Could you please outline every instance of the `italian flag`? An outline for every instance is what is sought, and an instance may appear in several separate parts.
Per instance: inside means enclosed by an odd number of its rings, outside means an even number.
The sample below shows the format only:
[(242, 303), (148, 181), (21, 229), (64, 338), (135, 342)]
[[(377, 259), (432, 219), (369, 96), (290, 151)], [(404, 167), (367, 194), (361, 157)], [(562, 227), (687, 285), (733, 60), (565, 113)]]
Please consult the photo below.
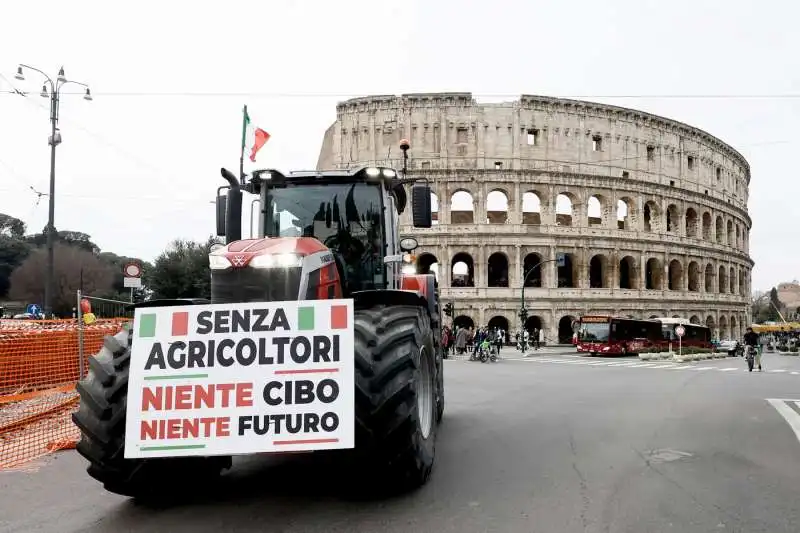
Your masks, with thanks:
[(271, 136), (267, 131), (257, 127), (252, 127), (246, 104), (243, 109), (242, 151), (242, 155), (248, 145), (250, 148), (250, 161), (255, 162), (257, 153), (267, 142)]

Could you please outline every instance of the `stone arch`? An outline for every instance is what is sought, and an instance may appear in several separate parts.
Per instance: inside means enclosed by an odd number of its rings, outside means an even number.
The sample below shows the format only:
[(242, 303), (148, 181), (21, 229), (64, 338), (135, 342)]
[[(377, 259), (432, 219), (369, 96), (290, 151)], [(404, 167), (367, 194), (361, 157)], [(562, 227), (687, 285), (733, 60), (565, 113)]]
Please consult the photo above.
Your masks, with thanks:
[(673, 259), (668, 265), (668, 290), (678, 291), (683, 290), (683, 267), (680, 261)]
[(534, 191), (526, 191), (522, 197), (522, 223), (528, 225), (541, 225), (541, 209), (542, 203), (540, 194)]
[(727, 317), (724, 315), (720, 315), (719, 320), (719, 338), (722, 340), (729, 339), (730, 335), (729, 327)]
[(657, 203), (651, 200), (646, 202), (644, 205), (644, 231), (648, 232), (659, 233), (661, 232), (661, 210), (657, 204)]
[(715, 286), (715, 274), (714, 267), (712, 263), (708, 263), (705, 268), (704, 275), (704, 284), (705, 292), (709, 293), (714, 292)]
[(486, 224), (504, 224), (508, 222), (509, 218), (509, 202), (508, 195), (503, 189), (493, 189), (487, 194), (486, 201)]
[(713, 315), (708, 315), (706, 318), (705, 322), (706, 326), (707, 327), (711, 330), (712, 336), (715, 336), (715, 333), (716, 323), (714, 318)]
[(698, 216), (696, 210), (692, 208), (687, 208), (685, 216), (685, 228), (686, 236), (694, 238), (698, 237)]
[(639, 289), (639, 268), (636, 259), (632, 256), (625, 256), (620, 260), (619, 269), (619, 287), (622, 289)]
[(557, 267), (557, 273), (558, 279), (557, 286), (561, 288), (575, 288), (577, 285), (578, 274), (576, 271), (576, 264), (574, 255), (570, 253), (564, 253), (564, 266)]
[(465, 252), (459, 252), (454, 255), (451, 261), (451, 287), (475, 287), (475, 269), (474, 261), (471, 255)]
[(669, 204), (666, 210), (666, 228), (667, 232), (674, 233), (678, 233), (680, 225), (680, 216), (678, 207), (674, 204)]
[(718, 293), (726, 293), (728, 284), (727, 272), (724, 266), (719, 266), (718, 271)]
[(509, 321), (505, 316), (499, 315), (494, 315), (487, 323), (487, 327), (491, 330), (495, 328), (499, 328), (505, 331), (506, 337), (503, 342), (504, 344), (507, 342), (509, 331), (510, 326)]
[(526, 318), (524, 325), (524, 329), (531, 332), (535, 329), (537, 330), (541, 330), (543, 326), (543, 322), (540, 316), (532, 315)]
[(734, 245), (734, 235), (733, 222), (730, 220), (728, 220), (726, 225), (727, 243), (730, 247)]
[(735, 227), (735, 246), (740, 249), (742, 248), (741, 237), (741, 233), (740, 226), (737, 224)]
[(575, 219), (575, 207), (577, 204), (577, 198), (574, 194), (567, 192), (562, 192), (557, 195), (555, 200), (556, 224), (558, 226), (572, 226)]
[(723, 220), (722, 216), (718, 215), (715, 222), (715, 234), (716, 238), (715, 241), (721, 245), (724, 241), (724, 227)]
[(570, 344), (572, 341), (574, 330), (573, 324), (575, 320), (574, 316), (568, 315), (560, 317), (558, 324), (558, 342), (561, 344)]
[(636, 203), (631, 197), (620, 197), (617, 202), (617, 228), (624, 230), (636, 229)]
[(699, 264), (695, 261), (690, 261), (688, 268), (688, 290), (692, 292), (698, 292), (700, 289), (700, 268)]
[(603, 195), (599, 194), (592, 194), (587, 201), (587, 226), (605, 226), (607, 221), (610, 208), (609, 203), (609, 199)]
[(432, 225), (439, 225), (439, 201), (438, 196), (435, 192), (431, 192), (431, 207)]
[(729, 285), (729, 294), (737, 294), (738, 290), (737, 291), (737, 286), (736, 271), (734, 267), (729, 267), (729, 275), (728, 279)]
[(490, 255), (487, 261), (487, 287), (509, 287), (509, 263), (508, 258), (504, 252), (495, 252)]
[(469, 329), (475, 327), (475, 322), (470, 316), (466, 315), (460, 315), (455, 317), (453, 321), (453, 325), (460, 328), (465, 328)]
[(607, 256), (603, 254), (597, 254), (592, 256), (589, 262), (589, 284), (590, 288), (609, 288), (611, 287), (609, 262)]
[(741, 333), (739, 330), (739, 325), (735, 315), (731, 315), (729, 322), (729, 326), (732, 339), (738, 339), (741, 337)]
[(739, 278), (738, 276), (739, 284), (739, 292), (740, 296), (745, 296), (747, 292), (746, 280), (745, 275), (745, 271), (742, 267), (739, 270)]
[(662, 290), (663, 286), (663, 268), (660, 260), (656, 258), (649, 258), (646, 263), (645, 282), (645, 289), (652, 290)]
[(434, 254), (427, 252), (423, 252), (417, 257), (416, 266), (417, 273), (422, 274), (426, 274), (430, 273), (434, 274), (435, 278), (439, 281), (439, 265), (438, 260)]
[(475, 223), (474, 200), (472, 194), (465, 190), (461, 189), (454, 192), (451, 197), (450, 202), (450, 222), (453, 224), (471, 224)]
[(522, 274), (525, 287), (542, 287), (543, 283), (542, 270), (541, 263), (543, 259), (538, 253), (533, 252), (526, 255), (523, 260), (523, 269)]
[(655, 315), (651, 315), (647, 318), (650, 320), (658, 318), (658, 315), (653, 314)]
[(700, 325), (701, 323), (701, 321), (700, 317), (696, 315), (692, 315), (689, 320), (690, 323), (696, 325)]
[(707, 211), (703, 213), (702, 220), (702, 236), (703, 240), (712, 241), (712, 215)]

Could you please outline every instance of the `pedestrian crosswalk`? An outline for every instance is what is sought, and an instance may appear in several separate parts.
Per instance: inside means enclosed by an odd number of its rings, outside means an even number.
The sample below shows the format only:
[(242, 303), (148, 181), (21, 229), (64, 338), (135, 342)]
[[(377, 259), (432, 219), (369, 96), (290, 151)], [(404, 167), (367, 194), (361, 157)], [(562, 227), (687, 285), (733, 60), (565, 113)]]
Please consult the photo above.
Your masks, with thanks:
[[(504, 358), (505, 361), (519, 361), (528, 363), (551, 364), (574, 366), (611, 367), (652, 369), (693, 372), (749, 372), (743, 360), (735, 360), (742, 363), (738, 366), (732, 366), (732, 360), (722, 360), (714, 364), (702, 362), (686, 363), (679, 363), (666, 361), (650, 362), (645, 362), (638, 360), (598, 360), (593, 358), (571, 357), (549, 357), (536, 356), (532, 357), (516, 357)], [(781, 368), (777, 369), (765, 369), (763, 373), (800, 376), (800, 370)]]

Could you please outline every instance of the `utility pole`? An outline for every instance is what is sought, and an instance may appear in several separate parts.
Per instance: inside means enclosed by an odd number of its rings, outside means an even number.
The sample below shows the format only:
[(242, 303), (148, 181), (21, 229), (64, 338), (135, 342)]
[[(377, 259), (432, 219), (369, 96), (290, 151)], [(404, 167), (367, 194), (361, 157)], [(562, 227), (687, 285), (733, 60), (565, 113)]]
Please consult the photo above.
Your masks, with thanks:
[(535, 271), (541, 267), (541, 265), (553, 262), (557, 263), (558, 268), (566, 265), (566, 256), (562, 253), (558, 253), (555, 259), (545, 260), (538, 263), (526, 272), (523, 278), (521, 290), (521, 304), (519, 312), (520, 324), (520, 333), (522, 336), (522, 354), (525, 355), (525, 344), (524, 339), (525, 323), (527, 319), (527, 309), (525, 306), (525, 284), (529, 276)]
[(46, 73), (39, 69), (25, 64), (19, 64), (15, 77), (17, 80), (24, 81), (23, 69), (33, 70), (44, 76), (46, 83), (43, 84), (41, 96), (50, 99), (50, 110), (51, 134), (48, 141), (51, 148), (50, 153), (49, 205), (48, 214), (48, 223), (45, 229), (47, 252), (47, 264), (45, 277), (44, 313), (46, 318), (52, 318), (52, 306), (54, 291), (54, 246), (57, 235), (54, 223), (55, 201), (55, 168), (56, 146), (61, 143), (61, 136), (57, 126), (58, 122), (61, 88), (70, 83), (76, 84), (85, 88), (84, 99), (88, 101), (92, 100), (89, 86), (81, 82), (66, 79), (63, 66), (60, 68), (55, 83)]

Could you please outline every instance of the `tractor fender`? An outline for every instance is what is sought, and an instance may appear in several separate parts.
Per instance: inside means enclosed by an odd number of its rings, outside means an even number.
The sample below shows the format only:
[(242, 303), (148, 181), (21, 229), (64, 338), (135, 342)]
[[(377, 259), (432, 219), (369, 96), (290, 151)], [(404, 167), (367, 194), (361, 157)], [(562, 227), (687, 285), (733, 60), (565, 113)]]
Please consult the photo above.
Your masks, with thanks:
[(369, 308), (380, 305), (396, 306), (397, 305), (418, 306), (430, 310), (429, 303), (425, 297), (417, 291), (392, 289), (379, 289), (377, 290), (367, 290), (355, 292), (351, 295), (354, 301), (354, 307), (357, 309)]
[(418, 292), (426, 301), (429, 313), (432, 318), (438, 314), (438, 307), (436, 285), (436, 280), (434, 274), (414, 274), (410, 275), (403, 275), (401, 283), (401, 290), (412, 291)]

